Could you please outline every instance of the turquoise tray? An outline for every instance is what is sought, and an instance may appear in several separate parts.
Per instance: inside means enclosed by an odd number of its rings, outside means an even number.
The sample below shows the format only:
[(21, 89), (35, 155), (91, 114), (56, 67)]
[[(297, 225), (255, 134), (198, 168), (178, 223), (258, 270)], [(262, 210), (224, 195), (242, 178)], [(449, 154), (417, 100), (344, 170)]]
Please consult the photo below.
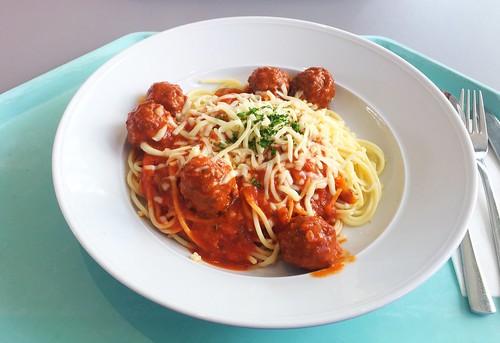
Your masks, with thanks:
[[(271, 330), (231, 327), (188, 317), (155, 304), (125, 287), (106, 272), (83, 250), (69, 229), (58, 206), (53, 188), (51, 172), (51, 150), (57, 126), (65, 108), (74, 94), (87, 77), (106, 61), (119, 52), (154, 33), (146, 32), (127, 35), (71, 62), (0, 95), (0, 342), (283, 342), (487, 342), (500, 341), (500, 315), (480, 316), (469, 313), (466, 299), (461, 297), (451, 263), (446, 263), (434, 276), (408, 295), (378, 310), (357, 318), (334, 324), (294, 330)], [(457, 94), (460, 87), (479, 87), (484, 90), (487, 106), (498, 115), (500, 111), (499, 94), (393, 41), (380, 37), (366, 37), (404, 58), (428, 75), (438, 86)]]

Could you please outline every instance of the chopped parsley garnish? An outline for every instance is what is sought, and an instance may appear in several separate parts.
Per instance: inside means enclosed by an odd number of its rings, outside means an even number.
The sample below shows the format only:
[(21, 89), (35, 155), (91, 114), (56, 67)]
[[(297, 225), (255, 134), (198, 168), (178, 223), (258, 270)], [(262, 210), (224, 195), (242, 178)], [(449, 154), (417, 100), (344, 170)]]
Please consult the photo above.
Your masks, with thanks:
[(301, 133), (300, 128), (299, 122), (291, 122), (290, 125), (294, 131), (299, 132), (297, 133)]
[(226, 141), (230, 142), (228, 143), (234, 143), (238, 140), (238, 136), (234, 135)]
[[(274, 135), (282, 128), (288, 126), (298, 133), (302, 133), (300, 130), (300, 125), (298, 121), (293, 121), (288, 113), (279, 113), (276, 108), (269, 106), (253, 107), (247, 111), (238, 113), (237, 115), (242, 121), (245, 126), (250, 118), (253, 114), (252, 123), (254, 125), (259, 124), (258, 135), (249, 140), (249, 147), (254, 150), (259, 146), (265, 149), (270, 147), (272, 148), (271, 152), (272, 156), (276, 156), (276, 149), (272, 147), (275, 141)], [(268, 121), (264, 122), (267, 118)]]
[(261, 186), (261, 185), (255, 177), (251, 179), (251, 182), (255, 187), (260, 188)]
[(237, 113), (239, 114), (236, 115), (242, 120), (246, 120), (249, 116), (253, 114), (255, 117), (254, 123), (257, 123), (262, 121), (265, 117), (265, 113), (262, 112), (266, 110), (267, 109), (272, 110), (272, 106), (266, 105), (268, 106), (264, 106), (257, 108), (258, 107), (253, 107), (248, 110), (249, 111)]

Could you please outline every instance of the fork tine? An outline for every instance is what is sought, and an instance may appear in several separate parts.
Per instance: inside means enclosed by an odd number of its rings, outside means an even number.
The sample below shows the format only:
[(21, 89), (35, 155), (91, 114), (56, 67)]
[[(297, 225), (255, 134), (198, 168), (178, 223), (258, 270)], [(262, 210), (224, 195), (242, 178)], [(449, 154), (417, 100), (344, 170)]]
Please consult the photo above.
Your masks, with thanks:
[(463, 118), (462, 119), (464, 123), (465, 127), (468, 132), (470, 132), (470, 119), (469, 98), (469, 90), (467, 90), (467, 101), (465, 98), (465, 91), (463, 88), (460, 93), (460, 97), (459, 101), (461, 105), (462, 114)]
[(486, 116), (485, 111), (484, 101), (483, 98), (482, 91), (479, 91), (479, 106), (478, 104), (479, 110), (479, 114), (478, 118), (479, 126), (479, 132), (487, 134)]
[(476, 95), (476, 91), (474, 90), (472, 94), (472, 128), (471, 132), (478, 132), (478, 124), (477, 126), (478, 121), (477, 107)]
[(464, 89), (462, 89), (460, 93), (459, 100), (459, 105), (458, 112), (464, 125), (465, 125), (466, 121), (464, 109)]

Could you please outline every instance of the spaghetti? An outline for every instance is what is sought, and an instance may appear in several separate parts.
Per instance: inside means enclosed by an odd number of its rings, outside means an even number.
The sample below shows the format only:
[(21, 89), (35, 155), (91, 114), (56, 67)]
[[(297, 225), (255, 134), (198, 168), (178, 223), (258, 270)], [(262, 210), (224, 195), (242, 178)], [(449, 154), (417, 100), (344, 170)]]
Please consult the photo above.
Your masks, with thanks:
[[(141, 215), (147, 217), (156, 228), (189, 249), (195, 258), (228, 268), (245, 269), (254, 266), (264, 267), (274, 263), (281, 257), (293, 265), (310, 270), (322, 269), (343, 261), (348, 254), (340, 247), (343, 225), (359, 226), (371, 221), (381, 197), (382, 187), (378, 176), (384, 169), (384, 153), (374, 143), (356, 138), (338, 114), (328, 108), (311, 103), (311, 99), (303, 96), (310, 89), (298, 89), (292, 97), (288, 91), (289, 84), (282, 82), (273, 90), (254, 90), (233, 80), (205, 82), (219, 84), (217, 91), (199, 90), (180, 96), (177, 87), (174, 100), (171, 92), (165, 91), (160, 98), (151, 95), (160, 83), (153, 85), (144, 101), (129, 115), (127, 122), (129, 141), (133, 146), (128, 157), (129, 170), (127, 178), (132, 200)], [(163, 83), (167, 90), (179, 86)], [(167, 103), (161, 104), (161, 97), (167, 98)], [(171, 109), (173, 99), (178, 109)], [(326, 246), (327, 256), (321, 256)], [(178, 102), (184, 103), (180, 111)]]

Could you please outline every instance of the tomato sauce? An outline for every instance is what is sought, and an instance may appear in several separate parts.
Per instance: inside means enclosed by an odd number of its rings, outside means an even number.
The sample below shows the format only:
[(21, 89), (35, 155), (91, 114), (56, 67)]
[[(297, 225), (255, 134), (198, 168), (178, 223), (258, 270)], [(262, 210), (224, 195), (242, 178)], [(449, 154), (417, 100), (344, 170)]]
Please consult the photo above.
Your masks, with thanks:
[[(228, 210), (213, 218), (201, 218), (192, 210), (187, 207), (184, 200), (180, 198), (178, 204), (178, 208), (190, 229), (190, 235), (183, 233), (181, 225), (177, 223), (169, 229), (173, 232), (178, 232), (183, 238), (193, 241), (197, 246), (191, 251), (198, 253), (205, 262), (220, 266), (228, 269), (243, 270), (247, 269), (252, 265), (248, 258), (255, 249), (255, 242), (259, 241), (254, 231), (250, 229), (254, 226), (250, 217), (244, 214), (250, 210), (244, 208), (245, 204), (239, 199), (233, 202)], [(174, 207), (169, 176), (172, 171), (170, 167), (159, 167), (155, 169), (143, 168), (140, 186), (141, 190), (150, 203), (154, 204), (153, 208), (155, 219), (160, 222), (167, 212)], [(144, 154), (144, 165), (154, 165), (158, 166), (165, 162), (163, 158)], [(242, 188), (253, 197), (260, 198), (255, 186), (247, 186)], [(170, 185), (166, 191), (166, 183)]]
[(337, 273), (341, 271), (347, 263), (354, 262), (356, 259), (356, 257), (349, 254), (350, 253), (344, 252), (342, 257), (337, 260), (334, 264), (327, 268), (326, 268), (311, 272), (310, 275), (313, 277), (326, 277)]

